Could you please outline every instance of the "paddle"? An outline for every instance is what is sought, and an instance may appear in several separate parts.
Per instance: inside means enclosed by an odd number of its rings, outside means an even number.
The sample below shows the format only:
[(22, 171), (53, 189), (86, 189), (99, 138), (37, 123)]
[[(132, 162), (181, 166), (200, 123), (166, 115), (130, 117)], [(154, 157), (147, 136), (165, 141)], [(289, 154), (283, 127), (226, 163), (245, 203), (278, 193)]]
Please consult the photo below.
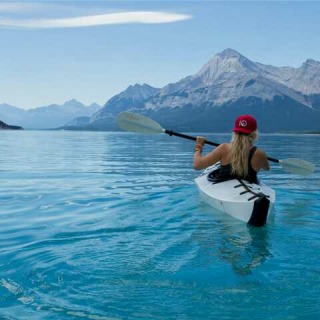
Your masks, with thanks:
[[(196, 137), (191, 136), (164, 129), (160, 124), (153, 120), (147, 117), (142, 115), (129, 112), (123, 112), (118, 115), (117, 120), (118, 125), (122, 130), (132, 132), (151, 135), (165, 133), (171, 136), (175, 136), (190, 140), (196, 141)], [(302, 175), (307, 175), (312, 174), (315, 170), (315, 166), (311, 163), (304, 160), (299, 159), (295, 158), (291, 158), (280, 160), (274, 158), (268, 157), (269, 161), (277, 163), (285, 170), (291, 173)], [(205, 144), (215, 146), (219, 146), (219, 144), (214, 142), (208, 141), (206, 139)]]

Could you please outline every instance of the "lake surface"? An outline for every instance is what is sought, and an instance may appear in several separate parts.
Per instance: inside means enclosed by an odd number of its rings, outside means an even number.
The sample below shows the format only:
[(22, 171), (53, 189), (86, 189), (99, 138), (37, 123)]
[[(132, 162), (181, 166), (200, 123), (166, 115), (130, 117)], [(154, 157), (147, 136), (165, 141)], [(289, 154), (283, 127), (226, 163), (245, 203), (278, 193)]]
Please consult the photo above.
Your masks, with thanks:
[[(261, 135), (258, 145), (270, 156), (282, 159), (292, 157), (302, 158), (317, 165), (316, 174), (306, 177), (297, 176), (284, 172), (274, 164), (270, 172), (261, 174), (260, 178), (276, 190), (277, 199), (273, 219), (264, 228), (252, 228), (211, 208), (200, 200), (193, 180), (198, 174), (192, 168), (193, 142), (166, 136), (143, 136), (124, 133), (31, 131), (17, 132), (0, 132), (0, 319), (95, 319), (99, 320), (136, 319), (316, 319), (320, 318), (320, 135)], [(226, 134), (207, 135), (208, 139), (218, 142), (227, 142), (231, 137)]]

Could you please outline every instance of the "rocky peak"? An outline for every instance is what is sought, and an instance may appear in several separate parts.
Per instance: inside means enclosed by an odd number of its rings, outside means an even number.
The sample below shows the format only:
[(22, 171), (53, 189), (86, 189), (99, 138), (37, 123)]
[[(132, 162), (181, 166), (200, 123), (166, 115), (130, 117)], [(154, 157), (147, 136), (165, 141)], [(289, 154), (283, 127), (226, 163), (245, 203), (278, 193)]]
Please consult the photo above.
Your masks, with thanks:
[(308, 59), (303, 63), (302, 68), (319, 68), (320, 70), (320, 62), (312, 59)]
[(215, 55), (208, 63), (204, 65), (201, 69), (194, 77), (202, 77), (205, 82), (208, 83), (214, 81), (224, 75), (232, 73), (259, 73), (259, 69), (257, 65), (253, 62), (235, 50), (229, 48)]
[(65, 102), (64, 105), (65, 106), (84, 106), (82, 103), (75, 99), (71, 99), (71, 100)]
[(237, 51), (233, 49), (229, 48), (226, 49), (221, 52), (215, 55), (221, 56), (219, 57), (223, 58), (227, 58), (234, 57), (238, 58), (243, 57), (245, 56), (242, 55)]
[(134, 85), (130, 85), (125, 91), (121, 92), (118, 96), (121, 98), (131, 99), (138, 100), (144, 100), (149, 98), (153, 96), (160, 91), (160, 89), (152, 87), (152, 86), (145, 84), (141, 85), (137, 83)]

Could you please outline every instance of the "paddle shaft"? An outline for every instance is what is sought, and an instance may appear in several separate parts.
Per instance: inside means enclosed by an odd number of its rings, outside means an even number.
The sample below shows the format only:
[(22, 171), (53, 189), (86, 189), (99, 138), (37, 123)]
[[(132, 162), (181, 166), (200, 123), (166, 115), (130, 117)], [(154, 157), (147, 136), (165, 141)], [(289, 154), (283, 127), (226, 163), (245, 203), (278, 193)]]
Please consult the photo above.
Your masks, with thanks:
[[(171, 136), (175, 136), (190, 140), (196, 141), (196, 137), (191, 136), (175, 132), (171, 130), (166, 130), (163, 132)], [(205, 144), (206, 144), (218, 147), (220, 144), (206, 140), (205, 139)], [(280, 162), (279, 160), (274, 158), (268, 157), (268, 160), (272, 162), (278, 163)]]

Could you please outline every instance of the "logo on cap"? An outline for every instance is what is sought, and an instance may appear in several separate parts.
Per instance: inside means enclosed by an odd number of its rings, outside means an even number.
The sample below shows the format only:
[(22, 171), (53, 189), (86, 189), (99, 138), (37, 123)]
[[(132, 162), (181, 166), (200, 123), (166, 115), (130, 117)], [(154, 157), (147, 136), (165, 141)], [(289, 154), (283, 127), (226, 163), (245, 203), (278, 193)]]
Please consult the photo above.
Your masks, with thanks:
[(247, 125), (247, 121), (245, 120), (240, 120), (239, 122), (239, 126), (242, 127), (246, 127)]

